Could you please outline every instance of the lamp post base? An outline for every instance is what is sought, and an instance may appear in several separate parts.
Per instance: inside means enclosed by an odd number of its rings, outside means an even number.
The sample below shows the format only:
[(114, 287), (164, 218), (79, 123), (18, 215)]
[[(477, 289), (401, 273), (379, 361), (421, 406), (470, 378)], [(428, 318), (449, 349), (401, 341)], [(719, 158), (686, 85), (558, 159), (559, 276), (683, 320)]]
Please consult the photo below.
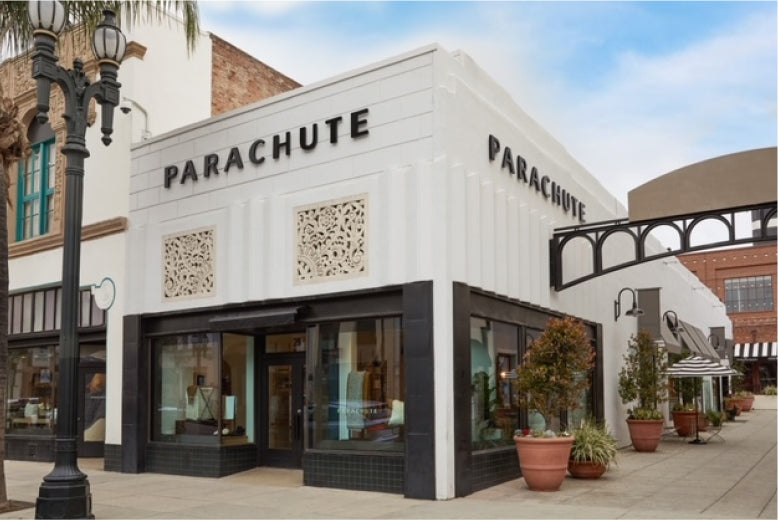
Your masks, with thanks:
[(39, 495), (36, 502), (35, 519), (94, 519), (91, 508), (92, 504), (89, 481), (85, 478), (82, 480), (59, 482), (44, 481), (39, 488)]

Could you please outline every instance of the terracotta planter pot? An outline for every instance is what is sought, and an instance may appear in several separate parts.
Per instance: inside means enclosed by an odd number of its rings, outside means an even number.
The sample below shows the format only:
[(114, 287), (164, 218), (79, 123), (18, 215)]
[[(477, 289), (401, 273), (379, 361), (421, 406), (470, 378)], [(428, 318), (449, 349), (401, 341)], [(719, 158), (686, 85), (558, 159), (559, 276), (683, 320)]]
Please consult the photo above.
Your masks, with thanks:
[(573, 478), (594, 479), (601, 477), (607, 469), (607, 467), (601, 464), (589, 461), (582, 461), (578, 462), (571, 459), (568, 463), (568, 471)]
[(673, 411), (672, 413), (675, 430), (680, 437), (687, 437), (695, 434), (695, 421), (697, 420), (697, 416), (695, 412), (683, 411)]
[(755, 396), (749, 396), (747, 397), (743, 397), (742, 400), (742, 406), (741, 408), (743, 412), (747, 412), (751, 411), (753, 407), (754, 397)]
[(707, 418), (704, 414), (700, 413), (697, 419), (697, 425), (698, 431), (707, 431), (710, 425), (708, 420)]
[(664, 426), (664, 419), (654, 420), (636, 420), (628, 419), (627, 422), (629, 427), (633, 448), (639, 452), (651, 452), (655, 451), (659, 444)]
[(732, 409), (732, 408), (736, 409), (736, 415), (740, 416), (743, 409), (745, 399), (737, 397), (733, 397), (729, 399), (729, 404), (728, 409)]
[(535, 491), (558, 491), (565, 478), (574, 437), (544, 438), (522, 437), (514, 437), (517, 450), (522, 474), (529, 489)]

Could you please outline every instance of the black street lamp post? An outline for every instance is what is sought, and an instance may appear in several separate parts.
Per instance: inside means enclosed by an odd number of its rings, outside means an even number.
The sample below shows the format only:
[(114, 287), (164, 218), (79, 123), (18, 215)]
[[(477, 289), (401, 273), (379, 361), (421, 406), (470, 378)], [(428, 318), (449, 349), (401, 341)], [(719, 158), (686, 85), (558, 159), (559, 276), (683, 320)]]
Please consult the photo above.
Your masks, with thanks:
[(52, 82), (59, 84), (65, 99), (66, 141), (62, 151), (66, 158), (65, 213), (62, 284), (62, 310), (59, 352), (59, 370), (54, 469), (43, 478), (36, 504), (35, 518), (94, 518), (91, 511), (91, 494), (87, 476), (79, 470), (77, 463), (77, 386), (79, 354), (78, 325), (80, 256), (84, 162), (89, 155), (85, 138), (90, 100), (94, 97), (101, 106), (101, 122), (102, 140), (105, 145), (110, 144), (113, 124), (113, 110), (120, 102), (117, 72), (126, 48), (126, 39), (116, 24), (114, 12), (108, 10), (104, 11), (105, 18), (94, 32), (93, 49), (100, 66), (100, 81), (91, 82), (85, 73), (81, 59), (75, 59), (71, 71), (57, 65), (58, 59), (54, 51), (58, 35), (65, 26), (67, 15), (62, 4), (56, 1), (30, 1), (28, 5), (30, 20), (34, 29), (34, 47), (32, 77), (37, 80), (37, 97), (38, 121), (42, 123), (48, 120), (50, 90)]

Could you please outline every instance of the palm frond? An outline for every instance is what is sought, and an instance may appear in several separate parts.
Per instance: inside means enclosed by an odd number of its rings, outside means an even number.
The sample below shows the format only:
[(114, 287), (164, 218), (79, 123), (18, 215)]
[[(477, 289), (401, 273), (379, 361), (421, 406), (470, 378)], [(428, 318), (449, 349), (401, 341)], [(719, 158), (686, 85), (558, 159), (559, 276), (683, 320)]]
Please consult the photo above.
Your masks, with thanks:
[[(115, 11), (120, 22), (124, 20), (130, 27), (140, 22), (153, 20), (161, 21), (167, 16), (173, 16), (182, 19), (188, 51), (192, 52), (195, 48), (199, 34), (199, 10), (195, 0), (98, 1), (94, 2), (67, 0), (62, 2), (67, 12), (70, 28), (84, 23), (87, 29), (83, 34), (91, 34), (103, 19), (103, 11), (108, 8)], [(32, 31), (27, 12), (27, 2), (4, 1), (0, 3), (0, 42), (15, 54), (31, 48)]]

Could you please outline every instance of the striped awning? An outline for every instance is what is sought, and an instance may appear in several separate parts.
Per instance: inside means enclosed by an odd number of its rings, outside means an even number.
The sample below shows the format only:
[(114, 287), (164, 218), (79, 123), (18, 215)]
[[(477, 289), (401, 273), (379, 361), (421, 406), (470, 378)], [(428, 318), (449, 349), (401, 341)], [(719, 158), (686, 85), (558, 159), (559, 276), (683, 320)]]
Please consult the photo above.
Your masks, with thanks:
[(715, 376), (719, 377), (733, 375), (741, 375), (738, 371), (703, 357), (697, 356), (694, 356), (680, 360), (666, 369), (666, 374), (671, 377), (694, 377)]
[(756, 358), (769, 358), (776, 359), (778, 356), (778, 342), (758, 342), (754, 343), (736, 343), (734, 349), (734, 357), (742, 359), (747, 358), (755, 359)]

